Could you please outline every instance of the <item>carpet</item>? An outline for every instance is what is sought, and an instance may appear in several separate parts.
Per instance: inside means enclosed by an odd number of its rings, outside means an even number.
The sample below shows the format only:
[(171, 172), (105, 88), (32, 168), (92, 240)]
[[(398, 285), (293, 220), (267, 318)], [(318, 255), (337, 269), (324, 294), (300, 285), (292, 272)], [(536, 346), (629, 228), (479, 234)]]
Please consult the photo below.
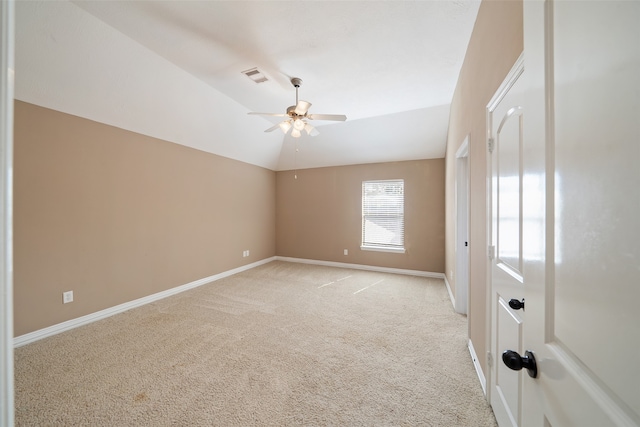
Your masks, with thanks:
[(443, 280), (412, 276), (275, 261), (153, 303), (15, 349), (16, 426), (497, 426), (491, 409), (485, 399), (467, 348), (467, 317), (454, 313)]

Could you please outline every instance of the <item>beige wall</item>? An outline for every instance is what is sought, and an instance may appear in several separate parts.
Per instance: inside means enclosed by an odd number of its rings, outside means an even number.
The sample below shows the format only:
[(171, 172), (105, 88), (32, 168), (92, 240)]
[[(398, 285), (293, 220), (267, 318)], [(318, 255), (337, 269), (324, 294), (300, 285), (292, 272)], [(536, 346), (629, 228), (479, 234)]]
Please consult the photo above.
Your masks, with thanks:
[(455, 154), (467, 135), (469, 140), (470, 208), (469, 250), (470, 254), (469, 323), (469, 335), (485, 373), (486, 371), (486, 341), (487, 337), (486, 306), (488, 288), (486, 278), (487, 249), (486, 202), (486, 106), (523, 50), (522, 0), (496, 1), (484, 0), (481, 5), (452, 102), (446, 156), (446, 266), (447, 278), (454, 290), (456, 282), (450, 271), (455, 271), (455, 189), (456, 163)]
[[(254, 166), (22, 102), (15, 102), (14, 259), (15, 276), (14, 283), (15, 335), (20, 335), (200, 279), (275, 255), (275, 172)], [(75, 302), (62, 305), (62, 292), (73, 289)], [(250, 249), (250, 257), (242, 258), (242, 250)]]
[[(276, 253), (281, 256), (435, 272), (444, 272), (444, 159), (425, 160), (320, 168), (297, 171), (297, 180), (292, 171), (277, 172), (276, 228), (277, 232)], [(405, 254), (374, 252), (361, 250), (361, 206), (362, 180), (405, 179)], [(348, 249), (348, 256), (343, 255), (343, 249)]]

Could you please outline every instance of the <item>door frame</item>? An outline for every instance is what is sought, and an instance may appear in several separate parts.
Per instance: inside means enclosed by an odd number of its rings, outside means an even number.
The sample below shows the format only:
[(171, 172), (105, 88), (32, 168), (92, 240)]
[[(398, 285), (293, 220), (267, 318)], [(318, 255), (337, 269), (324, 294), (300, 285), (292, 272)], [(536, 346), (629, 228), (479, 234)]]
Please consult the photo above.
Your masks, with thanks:
[(13, 136), (14, 70), (14, 1), (1, 1), (0, 6), (0, 148), (0, 184), (2, 188), (0, 204), (0, 240), (2, 247), (0, 259), (0, 425), (12, 427), (14, 423), (13, 330), (13, 287), (12, 282), (13, 272), (12, 251), (13, 247), (12, 230), (12, 204)]
[(485, 367), (487, 368), (485, 373), (486, 385), (486, 398), (488, 403), (491, 403), (492, 368), (494, 363), (499, 363), (492, 354), (493, 333), (492, 322), (493, 308), (493, 298), (492, 263), (494, 255), (494, 251), (491, 246), (493, 230), (492, 213), (493, 206), (492, 193), (492, 173), (493, 169), (490, 147), (492, 143), (492, 130), (493, 126), (492, 119), (492, 114), (503, 99), (524, 71), (524, 52), (522, 52), (505, 78), (489, 102), (486, 107), (486, 175), (486, 187), (485, 191), (486, 197), (486, 241), (485, 245), (486, 249), (486, 282), (488, 287), (485, 300), (486, 312), (485, 324), (486, 336), (485, 347), (487, 350)]
[(464, 244), (468, 245), (469, 237), (469, 146), (469, 135), (467, 135), (456, 153), (456, 169), (455, 192), (456, 213), (455, 242), (456, 261), (455, 278), (455, 312), (462, 314), (468, 314), (469, 276), (469, 247)]

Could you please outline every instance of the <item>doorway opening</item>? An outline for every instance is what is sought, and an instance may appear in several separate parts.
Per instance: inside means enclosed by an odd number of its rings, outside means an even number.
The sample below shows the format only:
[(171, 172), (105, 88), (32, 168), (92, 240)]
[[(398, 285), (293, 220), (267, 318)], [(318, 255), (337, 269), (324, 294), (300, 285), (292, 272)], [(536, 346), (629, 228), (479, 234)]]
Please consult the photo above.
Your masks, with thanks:
[(455, 192), (456, 214), (456, 227), (455, 231), (456, 241), (455, 247), (456, 257), (455, 286), (455, 311), (462, 314), (468, 314), (469, 272), (469, 237), (468, 239), (469, 220), (469, 136), (467, 136), (456, 153), (456, 171)]

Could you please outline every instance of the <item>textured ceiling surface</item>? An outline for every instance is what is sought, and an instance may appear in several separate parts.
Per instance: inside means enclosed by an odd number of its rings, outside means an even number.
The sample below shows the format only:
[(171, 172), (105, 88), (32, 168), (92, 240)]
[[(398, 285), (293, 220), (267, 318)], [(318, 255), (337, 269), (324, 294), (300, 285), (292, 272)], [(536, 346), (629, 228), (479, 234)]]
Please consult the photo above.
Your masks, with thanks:
[[(449, 106), (480, 2), (477, 0), (453, 1), (19, 1), (16, 8), (16, 98), (275, 170), (360, 163), (444, 157)], [(280, 119), (248, 115), (249, 111), (282, 113), (295, 102), (295, 91), (290, 82), (291, 77), (303, 78), (299, 96), (313, 104), (309, 113), (346, 114), (347, 122), (314, 121), (321, 135), (298, 138), (299, 155), (291, 156), (294, 139), (278, 130), (268, 133), (262, 132)], [(257, 66), (269, 80), (258, 85), (240, 72)]]

